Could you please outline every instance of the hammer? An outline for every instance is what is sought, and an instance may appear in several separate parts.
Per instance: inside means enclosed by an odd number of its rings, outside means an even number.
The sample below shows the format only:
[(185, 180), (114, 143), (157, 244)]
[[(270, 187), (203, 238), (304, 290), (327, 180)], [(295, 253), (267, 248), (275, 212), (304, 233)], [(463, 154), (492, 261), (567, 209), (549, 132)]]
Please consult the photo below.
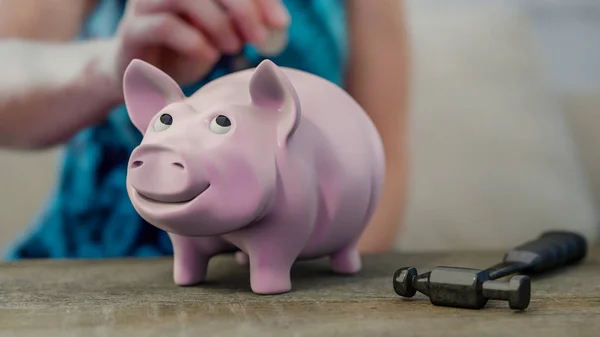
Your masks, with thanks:
[(531, 283), (529, 276), (523, 275), (515, 275), (508, 281), (494, 281), (498, 279), (516, 273), (540, 274), (555, 269), (580, 262), (587, 255), (587, 243), (584, 237), (576, 233), (565, 231), (549, 231), (544, 233), (536, 239), (525, 243), (511, 250), (504, 255), (503, 261), (485, 270), (457, 267), (438, 266), (429, 272), (419, 275), (414, 267), (407, 267), (399, 269), (393, 274), (393, 288), (398, 295), (404, 297), (413, 297), (417, 291), (429, 297), (430, 302), (434, 305), (473, 309), (481, 309), (491, 300), (508, 301), (510, 308), (514, 310), (525, 310), (530, 303)]

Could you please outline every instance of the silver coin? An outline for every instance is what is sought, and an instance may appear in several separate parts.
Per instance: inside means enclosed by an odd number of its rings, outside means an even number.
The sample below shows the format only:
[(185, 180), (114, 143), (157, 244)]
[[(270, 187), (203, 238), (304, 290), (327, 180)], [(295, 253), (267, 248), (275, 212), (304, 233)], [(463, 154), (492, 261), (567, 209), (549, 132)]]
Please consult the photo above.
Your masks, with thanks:
[(288, 34), (286, 30), (270, 30), (266, 39), (264, 43), (257, 47), (258, 51), (264, 56), (274, 56), (280, 54), (285, 48), (288, 42)]

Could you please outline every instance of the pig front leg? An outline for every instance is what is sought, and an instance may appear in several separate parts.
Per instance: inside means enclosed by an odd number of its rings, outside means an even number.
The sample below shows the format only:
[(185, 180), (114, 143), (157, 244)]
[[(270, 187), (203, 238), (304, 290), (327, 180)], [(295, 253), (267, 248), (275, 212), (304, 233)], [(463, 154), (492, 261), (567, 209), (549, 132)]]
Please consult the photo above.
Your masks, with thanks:
[[(282, 156), (277, 158), (281, 177), (280, 188), (276, 199), (271, 207), (271, 212), (260, 221), (226, 237), (231, 242), (240, 247), (243, 252), (247, 254), (250, 272), (250, 285), (253, 293), (265, 295), (285, 293), (291, 291), (292, 287), (290, 274), (292, 266), (306, 246), (318, 219), (319, 202), (318, 185), (315, 180), (317, 176), (310, 170), (304, 171), (305, 166), (304, 162), (296, 162), (297, 158)], [(244, 255), (238, 254), (238, 262), (245, 263)]]
[[(275, 224), (262, 226), (252, 231), (254, 233), (246, 233), (246, 237), (242, 239), (244, 250), (247, 256), (250, 272), (250, 284), (253, 292), (259, 294), (277, 294), (289, 292), (292, 288), (290, 274), (291, 268), (301, 252), (307, 241), (310, 234), (310, 227), (305, 223), (293, 221), (282, 225)], [(243, 262), (245, 254), (240, 252), (238, 256), (238, 262)]]
[(299, 252), (294, 253), (289, 251), (283, 252), (279, 249), (272, 249), (258, 247), (249, 253), (250, 277), (250, 281), (253, 292), (264, 295), (285, 293), (291, 291), (291, 279), (290, 274), (291, 268)]
[(220, 237), (187, 237), (169, 233), (170, 238), (173, 246), (174, 256), (173, 277), (176, 284), (182, 286), (188, 286), (197, 284), (203, 282), (206, 277), (208, 264), (211, 257), (224, 252), (229, 251), (235, 248)]

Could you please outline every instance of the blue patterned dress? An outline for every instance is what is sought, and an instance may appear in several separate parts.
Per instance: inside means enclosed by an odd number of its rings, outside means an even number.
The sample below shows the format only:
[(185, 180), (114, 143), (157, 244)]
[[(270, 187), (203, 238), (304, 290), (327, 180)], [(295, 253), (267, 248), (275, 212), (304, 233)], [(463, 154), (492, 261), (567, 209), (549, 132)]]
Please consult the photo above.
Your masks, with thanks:
[[(141, 140), (141, 135), (133, 126), (129, 120), (124, 106), (118, 106), (102, 125), (84, 130), (78, 134), (66, 145), (57, 184), (48, 203), (29, 231), (9, 249), (6, 256), (8, 260), (31, 258), (101, 258), (130, 256), (145, 257), (172, 255), (172, 246), (165, 232), (146, 223), (135, 211), (127, 196), (125, 184), (127, 162), (130, 153)], [(289, 29), (289, 44), (281, 54), (271, 59), (277, 64), (311, 72), (342, 86), (347, 48), (344, 0), (286, 0), (285, 3), (292, 16), (292, 24)], [(82, 39), (112, 36), (117, 28), (127, 0), (99, 0), (96, 8), (87, 21), (81, 34)], [(205, 78), (195, 85), (184, 89), (185, 95), (190, 95), (205, 83), (233, 71), (233, 59), (225, 56)], [(242, 56), (250, 66), (256, 66), (263, 58), (251, 46), (242, 51)]]

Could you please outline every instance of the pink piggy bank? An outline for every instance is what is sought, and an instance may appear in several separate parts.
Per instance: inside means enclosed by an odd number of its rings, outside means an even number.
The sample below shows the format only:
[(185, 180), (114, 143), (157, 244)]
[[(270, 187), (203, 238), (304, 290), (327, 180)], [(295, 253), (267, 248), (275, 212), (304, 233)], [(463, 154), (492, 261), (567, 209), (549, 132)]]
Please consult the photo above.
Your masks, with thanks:
[(237, 251), (249, 263), (251, 290), (259, 294), (276, 294), (291, 291), (290, 270), (295, 261), (330, 256), (332, 271), (352, 275), (360, 270), (361, 262), (356, 243), (378, 204), (384, 179), (385, 159), (381, 139), (371, 119), (345, 91), (331, 82), (306, 72), (280, 67), (267, 59), (254, 68), (233, 73), (210, 82), (189, 97), (185, 96), (176, 82), (158, 68), (139, 60), (133, 60), (124, 73), (124, 97), (131, 121), (144, 136), (141, 144), (130, 155), (126, 183), (129, 197), (138, 214), (149, 223), (168, 232), (174, 251), (174, 282), (181, 286), (197, 284), (205, 280), (209, 259), (218, 254)]

